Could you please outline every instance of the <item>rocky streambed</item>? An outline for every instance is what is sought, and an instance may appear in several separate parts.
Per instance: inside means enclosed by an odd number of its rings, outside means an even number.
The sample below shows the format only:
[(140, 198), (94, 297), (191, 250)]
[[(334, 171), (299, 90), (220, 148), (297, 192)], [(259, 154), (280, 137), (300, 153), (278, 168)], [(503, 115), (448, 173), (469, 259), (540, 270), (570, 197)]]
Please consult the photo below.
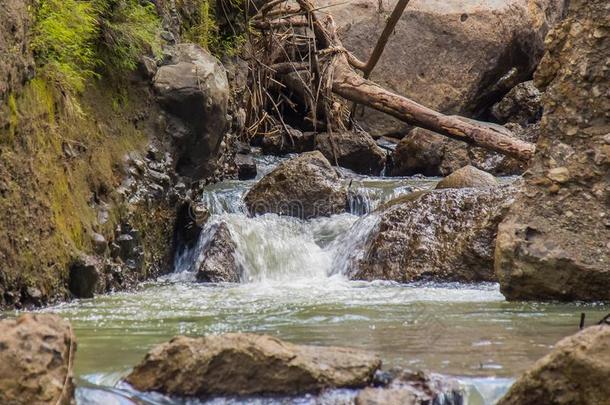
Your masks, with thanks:
[[(270, 214), (250, 217), (243, 197), (258, 180), (230, 180), (208, 186), (198, 201), (209, 209), (207, 221), (197, 242), (177, 256), (174, 273), (144, 285), (134, 292), (123, 292), (60, 305), (43, 311), (57, 313), (72, 323), (78, 342), (75, 364), (77, 402), (83, 404), (108, 402), (157, 404), (184, 403), (179, 397), (137, 391), (122, 381), (151, 348), (177, 335), (198, 336), (231, 332), (247, 332), (271, 335), (293, 343), (351, 347), (375, 353), (387, 369), (398, 367), (414, 370), (427, 370), (459, 380), (466, 404), (490, 404), (503, 395), (515, 378), (548, 352), (559, 339), (577, 331), (581, 312), (586, 312), (591, 323), (609, 310), (608, 305), (506, 302), (495, 282), (460, 283), (422, 280), (404, 284), (386, 280), (351, 280), (353, 266), (366, 248), (366, 241), (374, 232), (389, 201), (404, 200), (414, 195), (430, 193), (440, 179), (419, 177), (389, 178), (358, 176), (345, 171), (339, 182), (359, 196), (343, 213), (308, 219)], [(232, 263), (239, 272), (238, 282), (201, 283), (197, 281), (203, 256), (223, 257), (210, 252), (210, 240), (219, 224), (223, 224), (229, 236)], [(308, 394), (281, 397), (284, 403), (354, 403), (357, 391), (351, 389), (327, 390), (322, 397)], [(213, 399), (208, 403), (276, 403), (280, 399), (261, 397), (235, 398)], [(267, 156), (256, 157), (260, 178), (275, 168), (283, 159)], [(456, 202), (455, 191), (448, 190), (447, 198)], [(515, 179), (505, 178), (500, 183), (511, 183)], [(459, 209), (452, 219), (459, 221)], [(421, 218), (431, 215), (424, 210)]]

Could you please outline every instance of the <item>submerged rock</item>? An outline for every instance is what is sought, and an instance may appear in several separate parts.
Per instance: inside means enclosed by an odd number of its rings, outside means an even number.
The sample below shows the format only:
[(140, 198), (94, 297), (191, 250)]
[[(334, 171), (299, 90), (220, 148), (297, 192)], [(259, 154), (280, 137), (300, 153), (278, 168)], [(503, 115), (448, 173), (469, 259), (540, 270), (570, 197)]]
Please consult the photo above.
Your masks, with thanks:
[[(400, 19), (377, 66), (370, 78), (383, 87), (410, 98), (426, 106), (446, 113), (474, 116), (497, 100), (512, 87), (530, 77), (543, 54), (545, 36), (551, 26), (562, 17), (564, 0), (505, 0), (501, 1), (461, 0), (429, 1), (410, 1)], [(324, 0), (317, 3), (321, 6), (333, 4), (332, 12), (343, 45), (361, 59), (366, 61), (385, 25), (385, 23), (396, 2), (380, 3), (376, 0), (359, 0), (355, 2), (342, 3), (335, 0)], [(406, 133), (407, 125), (384, 114), (367, 109), (362, 117), (359, 113), (356, 118), (372, 136)]]
[(606, 300), (610, 300), (610, 145), (608, 119), (610, 108), (608, 73), (607, 56), (610, 52), (607, 21), (608, 2), (603, 0), (585, 1), (571, 1), (568, 18), (548, 36), (548, 51), (534, 77), (538, 87), (543, 89), (547, 86), (543, 101), (545, 111), (542, 121), (541, 137), (529, 169), (524, 176), (524, 185), (508, 215), (499, 228), (496, 252), (496, 268), (502, 292), (508, 299)]
[(196, 275), (197, 280), (203, 282), (239, 282), (242, 271), (235, 257), (236, 245), (231, 236), (229, 229), (225, 223), (220, 223), (210, 229), (206, 229), (209, 234), (205, 236), (209, 238), (204, 245), (200, 256), (197, 263), (199, 263)]
[(610, 399), (610, 332), (610, 326), (604, 325), (590, 327), (557, 343), (551, 353), (539, 360), (513, 384), (506, 395), (499, 401), (497, 405), (527, 405), (550, 404), (558, 405), (587, 404), (608, 404)]
[(431, 375), (424, 372), (414, 372), (399, 370), (389, 372), (392, 374), (396, 374), (388, 385), (383, 387), (368, 387), (359, 392), (355, 400), (355, 405), (382, 405), (389, 404), (412, 405), (437, 404), (450, 405), (462, 405), (464, 402), (464, 395), (459, 383), (455, 380), (435, 375)]
[(7, 319), (0, 321), (0, 404), (57, 404), (61, 405), (73, 403), (74, 385), (72, 378), (72, 367), (76, 345), (76, 340), (69, 323), (56, 315), (46, 314), (24, 314), (15, 319)]
[(315, 141), (315, 148), (321, 152), (331, 163), (335, 163), (335, 158), (338, 165), (352, 170), (357, 173), (371, 175), (379, 175), (384, 168), (386, 160), (386, 153), (380, 148), (369, 134), (361, 131), (350, 132), (344, 131), (342, 132), (333, 132), (332, 136), (328, 133), (321, 133), (316, 136)]
[(250, 334), (231, 333), (222, 335), (211, 335), (199, 338), (177, 337), (152, 349), (125, 380), (140, 391), (156, 391), (166, 394), (193, 397), (203, 397), (217, 395), (246, 395), (270, 393), (279, 394), (293, 394), (319, 391), (326, 388), (337, 387), (359, 388), (368, 384), (382, 363), (377, 357), (367, 352), (354, 349), (295, 345), (270, 336)]
[(496, 178), (492, 175), (476, 168), (472, 166), (468, 165), (454, 172), (440, 181), (435, 188), (437, 189), (460, 188), (483, 188), (494, 187), (498, 185)]
[(307, 219), (322, 216), (328, 216), (346, 211), (347, 201), (347, 190), (327, 159), (319, 151), (305, 153), (282, 163), (278, 167), (258, 181), (246, 195), (244, 200), (252, 216), (267, 213), (273, 213), (298, 217)]
[(175, 51), (170, 64), (160, 67), (154, 76), (153, 85), (159, 102), (171, 115), (168, 124), (168, 130), (174, 139), (177, 149), (177, 158), (176, 169), (179, 174), (199, 179), (210, 175), (224, 135), (229, 126), (227, 115), (229, 95), (229, 86), (225, 70), (218, 60), (196, 44), (183, 43), (176, 46)]
[(484, 189), (450, 189), (416, 193), (402, 197), (384, 205), (378, 213), (380, 222), (367, 241), (362, 259), (354, 264), (355, 272), (349, 276), (353, 279), (370, 280), (380, 279), (407, 282), (422, 280), (455, 281), (471, 282), (497, 280), (493, 269), (495, 240), (498, 223), (502, 220), (512, 202), (515, 191), (510, 185)]

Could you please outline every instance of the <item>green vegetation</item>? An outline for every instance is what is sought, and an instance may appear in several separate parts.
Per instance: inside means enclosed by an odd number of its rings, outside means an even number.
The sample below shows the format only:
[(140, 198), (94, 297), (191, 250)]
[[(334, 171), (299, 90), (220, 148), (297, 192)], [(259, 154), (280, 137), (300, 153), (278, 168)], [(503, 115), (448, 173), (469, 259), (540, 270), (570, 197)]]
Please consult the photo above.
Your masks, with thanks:
[(178, 9), (185, 10), (182, 16), (184, 21), (183, 34), (185, 39), (197, 43), (217, 56), (228, 55), (234, 55), (245, 42), (244, 25), (237, 22), (245, 19), (241, 17), (244, 13), (242, 0), (177, 0)]
[(160, 47), (158, 36), (161, 27), (152, 4), (141, 4), (136, 0), (40, 0), (35, 9), (35, 23), (32, 45), (41, 73), (66, 93), (81, 92), (89, 79), (97, 76), (102, 68), (108, 71), (122, 71), (135, 69), (139, 56), (146, 52), (158, 52)]
[(120, 71), (135, 69), (139, 58), (144, 53), (149, 52), (156, 54), (160, 53), (160, 44), (159, 40), (160, 24), (152, 3), (141, 4), (136, 0), (97, 0), (98, 8), (100, 12), (99, 18), (100, 30), (99, 50), (98, 54), (104, 61), (107, 67), (116, 69)]

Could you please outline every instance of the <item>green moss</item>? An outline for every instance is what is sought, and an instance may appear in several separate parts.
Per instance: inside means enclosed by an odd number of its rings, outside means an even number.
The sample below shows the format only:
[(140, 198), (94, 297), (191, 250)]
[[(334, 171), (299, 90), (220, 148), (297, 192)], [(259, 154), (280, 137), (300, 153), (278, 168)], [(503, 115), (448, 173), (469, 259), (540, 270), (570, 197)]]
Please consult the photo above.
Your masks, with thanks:
[(143, 3), (136, 0), (95, 0), (100, 13), (98, 19), (100, 27), (98, 53), (107, 69), (115, 71), (123, 71), (135, 69), (141, 55), (145, 53), (160, 54), (161, 50), (159, 37), (160, 31), (160, 23), (152, 3)]
[(82, 91), (89, 80), (98, 76), (100, 68), (113, 72), (122, 72), (135, 69), (140, 56), (145, 53), (158, 53), (160, 49), (160, 22), (151, 3), (141, 3), (136, 0), (39, 0), (35, 8), (35, 21), (31, 45), (42, 75), (65, 93), (77, 93)]

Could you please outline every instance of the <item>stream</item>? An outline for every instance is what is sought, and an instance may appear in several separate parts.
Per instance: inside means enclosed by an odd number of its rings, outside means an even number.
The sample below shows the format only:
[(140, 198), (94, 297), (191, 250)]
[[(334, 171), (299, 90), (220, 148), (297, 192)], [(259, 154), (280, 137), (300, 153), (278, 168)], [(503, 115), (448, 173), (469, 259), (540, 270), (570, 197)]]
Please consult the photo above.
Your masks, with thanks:
[[(383, 358), (385, 368), (398, 366), (458, 377), (465, 387), (468, 405), (493, 404), (506, 390), (515, 378), (550, 349), (558, 340), (577, 331), (581, 312), (585, 312), (590, 323), (608, 313), (608, 306), (591, 304), (535, 303), (506, 302), (497, 284), (418, 283), (405, 285), (389, 282), (364, 282), (347, 280), (350, 259), (362, 253), (360, 247), (377, 222), (375, 214), (362, 215), (390, 198), (417, 190), (433, 188), (438, 178), (369, 178), (351, 174), (352, 186), (362, 198), (353, 200), (352, 213), (306, 221), (269, 214), (253, 218), (247, 217), (241, 197), (256, 181), (227, 181), (208, 187), (201, 198), (212, 214), (196, 247), (177, 256), (174, 273), (143, 285), (136, 290), (65, 303), (43, 310), (58, 313), (72, 322), (78, 341), (75, 371), (77, 378), (77, 403), (82, 404), (190, 404), (206, 403), (135, 392), (120, 381), (153, 345), (166, 341), (176, 334), (197, 335), (240, 331), (270, 334), (294, 343), (351, 346), (375, 351)], [(208, 228), (221, 221), (226, 223), (237, 246), (237, 259), (244, 269), (243, 281), (238, 284), (200, 284), (193, 281), (200, 249), (205, 245)], [(215, 404), (235, 403), (340, 404), (354, 396), (348, 389), (325, 393), (320, 401), (311, 396), (288, 398), (215, 399), (207, 402)], [(268, 156), (258, 156), (259, 177), (271, 170), (281, 160)]]

